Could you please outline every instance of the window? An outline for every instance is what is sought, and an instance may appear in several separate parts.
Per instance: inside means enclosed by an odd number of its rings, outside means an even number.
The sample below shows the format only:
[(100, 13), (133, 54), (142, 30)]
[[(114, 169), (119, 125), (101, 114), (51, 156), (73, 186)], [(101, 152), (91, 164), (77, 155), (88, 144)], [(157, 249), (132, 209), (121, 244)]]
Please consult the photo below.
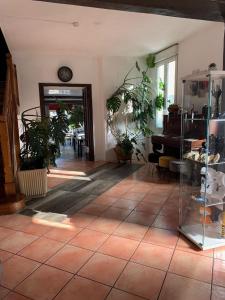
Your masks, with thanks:
[(157, 71), (157, 95), (162, 94), (165, 100), (164, 103), (164, 107), (160, 110), (156, 109), (156, 128), (163, 128), (163, 110), (167, 111), (169, 105), (174, 103), (175, 102), (176, 92), (176, 66), (177, 62), (176, 55), (175, 57), (159, 62), (156, 67)]

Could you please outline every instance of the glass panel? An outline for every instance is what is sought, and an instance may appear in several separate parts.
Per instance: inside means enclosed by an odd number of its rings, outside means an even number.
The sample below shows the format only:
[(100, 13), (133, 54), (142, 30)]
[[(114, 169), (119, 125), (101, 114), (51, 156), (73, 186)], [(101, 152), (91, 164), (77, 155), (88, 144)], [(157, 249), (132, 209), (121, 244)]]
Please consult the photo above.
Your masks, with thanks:
[(175, 99), (175, 89), (176, 71), (176, 63), (177, 62), (173, 61), (169, 63), (168, 62), (167, 69), (168, 67), (167, 78), (167, 97), (166, 106), (165, 108), (167, 109), (169, 105), (174, 103)]
[(83, 95), (83, 88), (79, 87), (68, 86), (44, 86), (44, 96), (77, 96), (82, 97)]
[[(198, 81), (190, 80), (186, 80), (184, 86), (184, 92), (183, 107), (184, 111), (190, 118), (194, 117), (196, 118), (203, 113), (203, 109), (206, 112), (207, 112), (208, 102), (208, 89), (209, 83), (207, 78)], [(206, 113), (206, 117), (207, 117), (207, 113)]]
[(182, 160), (180, 198), (180, 230), (197, 245), (204, 249), (214, 248), (218, 246), (225, 245), (225, 92), (223, 95), (223, 90), (225, 90), (225, 72), (217, 72), (211, 73), (208, 77), (204, 76), (199, 77), (195, 80), (187, 80), (184, 82), (182, 134), (183, 135), (182, 152)]
[[(157, 95), (161, 94), (160, 93), (164, 95), (164, 90), (163, 92), (160, 88), (160, 82), (164, 83), (165, 73), (165, 65), (162, 65), (157, 68)], [(156, 128), (163, 128), (163, 108), (160, 110), (156, 109)]]
[(183, 163), (181, 171), (181, 202), (180, 219), (180, 223), (182, 227), (182, 231), (186, 233), (192, 240), (195, 236), (195, 242), (200, 245), (204, 244), (203, 243), (204, 219), (204, 211), (202, 208), (203, 197), (205, 196), (201, 194), (201, 171), (202, 165), (200, 161), (198, 161), (199, 157), (199, 151), (202, 147), (205, 142), (204, 133), (205, 126), (206, 120), (193, 120), (188, 118), (184, 118), (182, 132), (183, 130), (183, 143), (182, 147), (183, 157)]

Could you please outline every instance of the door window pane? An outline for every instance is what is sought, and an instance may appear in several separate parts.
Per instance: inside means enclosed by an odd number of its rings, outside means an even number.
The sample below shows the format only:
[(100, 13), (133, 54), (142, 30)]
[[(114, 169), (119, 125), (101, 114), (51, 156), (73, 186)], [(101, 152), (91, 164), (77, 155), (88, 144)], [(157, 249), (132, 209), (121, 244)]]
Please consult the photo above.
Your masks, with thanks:
[[(163, 64), (157, 68), (157, 94), (159, 95), (160, 93), (164, 95), (164, 90), (163, 92), (160, 88), (160, 82), (164, 83), (165, 73), (165, 65)], [(156, 109), (156, 128), (163, 128), (163, 108), (160, 110)]]
[(176, 63), (177, 62), (173, 61), (169, 63), (168, 62), (167, 69), (168, 67), (167, 76), (167, 95), (166, 99), (167, 99), (166, 103), (166, 107), (165, 108), (167, 109), (169, 105), (174, 103), (175, 101), (175, 89), (176, 71)]
[[(166, 100), (164, 104), (164, 108), (160, 110), (156, 109), (156, 128), (163, 128), (163, 114), (164, 110), (167, 112), (169, 105), (174, 103), (175, 101), (176, 87), (176, 59), (173, 60), (168, 62), (168, 60), (164, 62), (164, 63), (157, 67), (157, 95), (162, 94)], [(164, 83), (165, 87), (165, 90), (160, 89), (160, 82)]]

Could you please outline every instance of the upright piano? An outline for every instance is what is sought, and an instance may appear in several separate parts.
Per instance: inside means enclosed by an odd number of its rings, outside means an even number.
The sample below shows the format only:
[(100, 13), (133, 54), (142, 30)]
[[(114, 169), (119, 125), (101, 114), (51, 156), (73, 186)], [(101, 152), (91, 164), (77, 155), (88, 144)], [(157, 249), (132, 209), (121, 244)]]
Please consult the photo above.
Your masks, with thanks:
[[(181, 114), (171, 114), (167, 115), (164, 115), (163, 122), (163, 134), (153, 135), (151, 139), (153, 146), (159, 145), (163, 145), (163, 155), (169, 155), (174, 156), (178, 158), (180, 157), (180, 152), (182, 139), (181, 134)], [(197, 150), (202, 147), (202, 143), (205, 142), (204, 135), (205, 128), (204, 122), (194, 119), (193, 121), (189, 122), (187, 126), (189, 126), (188, 130), (184, 131), (189, 133), (184, 139), (184, 143), (185, 151)]]

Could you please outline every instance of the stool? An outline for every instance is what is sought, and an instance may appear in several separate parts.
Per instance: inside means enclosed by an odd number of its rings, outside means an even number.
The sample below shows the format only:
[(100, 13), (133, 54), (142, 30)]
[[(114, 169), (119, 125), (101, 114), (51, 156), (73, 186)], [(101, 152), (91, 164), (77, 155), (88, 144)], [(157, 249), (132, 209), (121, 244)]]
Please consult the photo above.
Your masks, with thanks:
[(169, 170), (174, 173), (182, 173), (182, 174), (186, 173), (187, 169), (187, 166), (185, 161), (177, 160), (172, 160), (171, 162), (170, 160), (169, 166)]
[(162, 156), (160, 157), (159, 158), (159, 167), (169, 169), (170, 161), (172, 161), (176, 160), (176, 158), (171, 156)]
[(153, 176), (155, 169), (156, 171), (159, 163), (159, 154), (157, 153), (150, 153), (148, 156), (149, 167), (151, 172), (152, 177)]
[(159, 159), (159, 168), (160, 172), (163, 171), (164, 175), (168, 172), (166, 171), (169, 171), (170, 160), (171, 161), (177, 160), (175, 159), (177, 158), (170, 156), (161, 156)]

